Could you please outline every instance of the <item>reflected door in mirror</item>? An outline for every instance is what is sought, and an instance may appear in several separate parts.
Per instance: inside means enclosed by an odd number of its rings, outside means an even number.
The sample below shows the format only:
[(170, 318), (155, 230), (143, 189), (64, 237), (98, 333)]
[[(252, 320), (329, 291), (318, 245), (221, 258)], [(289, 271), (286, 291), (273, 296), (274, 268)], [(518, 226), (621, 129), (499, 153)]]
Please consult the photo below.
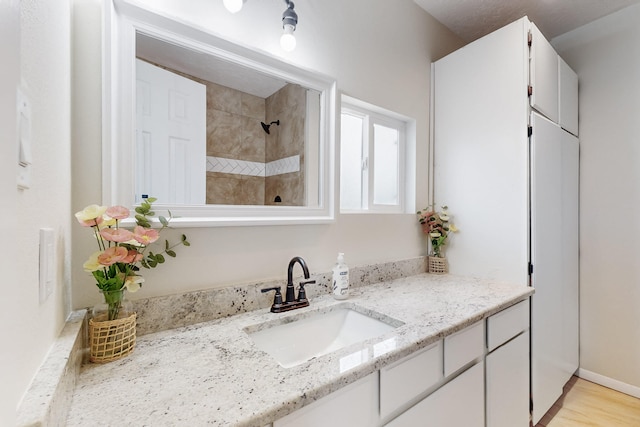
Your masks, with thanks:
[(136, 203), (140, 203), (143, 197), (152, 196), (169, 204), (199, 205), (205, 203), (206, 165), (206, 87), (199, 83), (140, 60), (136, 60), (136, 180)]

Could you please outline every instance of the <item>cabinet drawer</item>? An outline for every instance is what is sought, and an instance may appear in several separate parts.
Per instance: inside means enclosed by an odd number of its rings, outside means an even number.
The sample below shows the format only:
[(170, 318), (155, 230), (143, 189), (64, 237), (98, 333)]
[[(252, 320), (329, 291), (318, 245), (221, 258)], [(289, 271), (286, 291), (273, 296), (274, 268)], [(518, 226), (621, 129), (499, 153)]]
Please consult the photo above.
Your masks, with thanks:
[(380, 369), (380, 410), (381, 418), (385, 417), (437, 383), (442, 379), (442, 341), (438, 341), (428, 347), (405, 358), (393, 365)]
[(488, 352), (493, 350), (529, 327), (529, 299), (528, 299), (487, 318), (487, 342)]
[(464, 372), (457, 377), (387, 424), (386, 427), (408, 427), (425, 426), (448, 427), (485, 427), (484, 363), (481, 361)]
[(450, 375), (468, 363), (479, 357), (484, 356), (484, 333), (483, 322), (479, 322), (445, 338), (444, 343), (444, 373), (445, 377)]
[(369, 427), (378, 423), (378, 416), (377, 409), (379, 384), (377, 373), (369, 375), (298, 410), (274, 422), (272, 427), (321, 427), (330, 426)]

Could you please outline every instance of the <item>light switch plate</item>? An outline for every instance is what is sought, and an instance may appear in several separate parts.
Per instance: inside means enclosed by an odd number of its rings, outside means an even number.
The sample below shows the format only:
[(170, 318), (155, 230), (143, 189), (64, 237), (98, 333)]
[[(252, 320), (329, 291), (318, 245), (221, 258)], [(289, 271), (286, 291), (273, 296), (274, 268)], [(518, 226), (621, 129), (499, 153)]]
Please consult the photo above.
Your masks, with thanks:
[(17, 88), (17, 111), (18, 125), (17, 123), (18, 137), (17, 182), (18, 188), (23, 190), (30, 188), (31, 175), (32, 153), (31, 147), (32, 143), (31, 130), (31, 106), (28, 98), (20, 87)]
[(52, 293), (55, 276), (55, 231), (51, 228), (41, 228), (40, 233), (39, 264), (39, 298), (40, 304), (44, 303), (51, 294)]

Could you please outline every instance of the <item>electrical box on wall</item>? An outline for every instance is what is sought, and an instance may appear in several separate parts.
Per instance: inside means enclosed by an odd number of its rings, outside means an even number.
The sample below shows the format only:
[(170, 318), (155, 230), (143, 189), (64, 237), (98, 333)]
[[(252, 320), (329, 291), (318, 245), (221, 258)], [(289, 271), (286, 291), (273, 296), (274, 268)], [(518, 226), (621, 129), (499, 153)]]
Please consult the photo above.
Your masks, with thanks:
[(30, 181), (32, 158), (32, 151), (31, 146), (32, 142), (31, 133), (31, 106), (29, 100), (21, 88), (17, 88), (17, 120), (18, 142), (17, 177), (17, 185), (19, 189), (26, 189), (30, 188)]

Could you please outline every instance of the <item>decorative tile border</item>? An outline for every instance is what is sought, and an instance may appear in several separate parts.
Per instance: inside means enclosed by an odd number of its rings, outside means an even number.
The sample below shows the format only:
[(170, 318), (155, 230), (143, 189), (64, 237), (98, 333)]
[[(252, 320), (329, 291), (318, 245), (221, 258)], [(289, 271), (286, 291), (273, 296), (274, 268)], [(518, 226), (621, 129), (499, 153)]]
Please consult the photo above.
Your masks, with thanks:
[(296, 155), (266, 163), (247, 161), (243, 160), (229, 159), (212, 156), (207, 156), (207, 172), (216, 172), (249, 176), (266, 177), (300, 171), (300, 156)]

